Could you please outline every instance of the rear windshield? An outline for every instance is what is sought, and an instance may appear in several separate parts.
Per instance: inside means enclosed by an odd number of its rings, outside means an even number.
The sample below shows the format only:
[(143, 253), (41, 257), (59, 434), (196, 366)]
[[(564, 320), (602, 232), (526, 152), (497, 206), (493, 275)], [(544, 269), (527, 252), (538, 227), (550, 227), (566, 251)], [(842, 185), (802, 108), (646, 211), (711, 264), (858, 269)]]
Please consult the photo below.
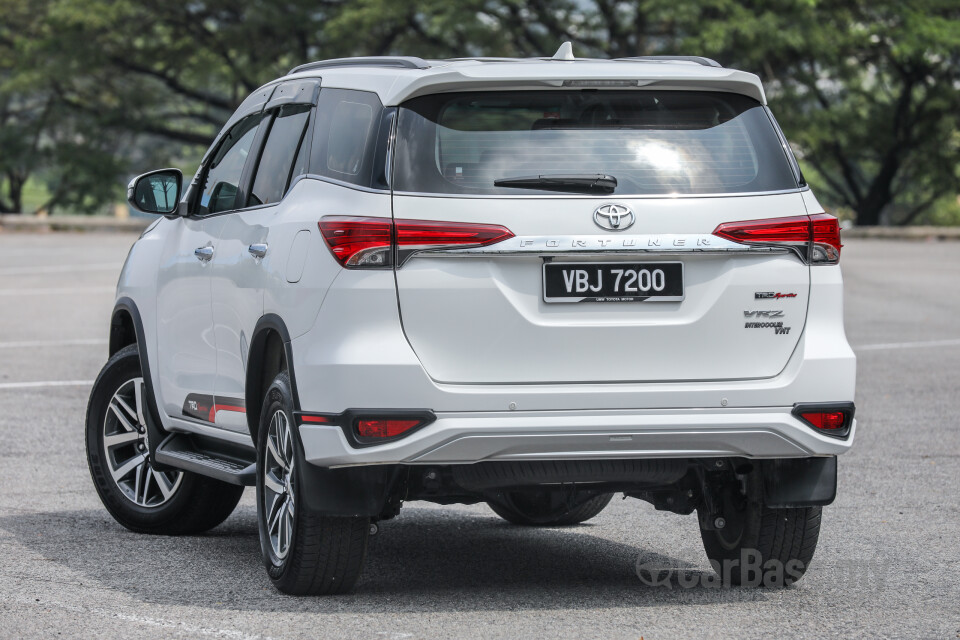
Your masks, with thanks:
[(674, 91), (555, 91), (456, 93), (426, 96), (408, 101), (400, 109), (394, 188), (398, 191), (430, 193), (520, 195), (555, 193), (526, 188), (494, 186), (495, 179), (556, 174), (604, 174), (616, 177), (618, 184), (614, 193), (622, 195), (740, 193), (794, 189), (798, 186), (774, 128), (759, 102), (745, 96), (725, 93)]

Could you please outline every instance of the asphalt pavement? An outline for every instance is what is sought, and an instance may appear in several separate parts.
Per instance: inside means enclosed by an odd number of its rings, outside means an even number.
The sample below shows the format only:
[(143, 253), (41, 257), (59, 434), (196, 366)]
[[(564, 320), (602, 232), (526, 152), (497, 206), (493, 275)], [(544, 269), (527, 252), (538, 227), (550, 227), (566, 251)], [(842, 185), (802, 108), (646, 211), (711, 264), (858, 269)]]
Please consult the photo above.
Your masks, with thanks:
[[(205, 536), (176, 538), (136, 535), (118, 526), (102, 508), (88, 474), (83, 445), (84, 414), (91, 382), (106, 359), (108, 323), (117, 275), (135, 235), (91, 233), (0, 233), (0, 637), (155, 638), (397, 638), (550, 637), (677, 638), (859, 637), (960, 638), (960, 316), (960, 242), (847, 241), (842, 260), (846, 284), (846, 329), (858, 355), (857, 446), (840, 461), (839, 498), (825, 510), (818, 550), (806, 577), (790, 589), (714, 588), (694, 518), (657, 512), (645, 502), (616, 499), (598, 518), (578, 527), (532, 530), (507, 525), (484, 506), (441, 506), (412, 502), (371, 541), (364, 573), (353, 595), (298, 599), (276, 593), (261, 566), (252, 490), (225, 523)], [(637, 564), (678, 569), (664, 585), (638, 577)]]

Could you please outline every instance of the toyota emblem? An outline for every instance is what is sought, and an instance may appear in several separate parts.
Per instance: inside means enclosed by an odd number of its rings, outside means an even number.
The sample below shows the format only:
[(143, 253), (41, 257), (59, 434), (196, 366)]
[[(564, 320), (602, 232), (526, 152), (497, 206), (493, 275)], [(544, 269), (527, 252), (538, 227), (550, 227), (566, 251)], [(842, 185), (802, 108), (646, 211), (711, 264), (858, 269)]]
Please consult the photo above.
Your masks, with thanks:
[(635, 221), (635, 216), (632, 210), (627, 206), (620, 204), (604, 204), (597, 208), (594, 213), (594, 220), (597, 225), (602, 228), (613, 231), (622, 231), (632, 226)]

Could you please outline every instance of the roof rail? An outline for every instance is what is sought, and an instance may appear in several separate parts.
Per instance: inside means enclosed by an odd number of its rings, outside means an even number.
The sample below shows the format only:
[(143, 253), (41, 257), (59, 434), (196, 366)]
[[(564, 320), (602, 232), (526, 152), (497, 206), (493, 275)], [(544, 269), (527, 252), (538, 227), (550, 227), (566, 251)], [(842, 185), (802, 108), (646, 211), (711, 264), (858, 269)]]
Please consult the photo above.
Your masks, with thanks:
[(438, 62), (462, 62), (466, 61), (489, 62), (514, 62), (526, 60), (540, 60), (545, 58), (527, 58), (505, 57), (485, 57), (480, 56), (476, 57), (459, 57), (442, 59)]
[(419, 57), (397, 56), (370, 56), (364, 57), (343, 58), (317, 61), (300, 65), (291, 70), (288, 75), (304, 71), (327, 68), (362, 66), (371, 67), (382, 67), (412, 69), (425, 69), (430, 67), (429, 63)]
[(656, 55), (652, 56), (640, 56), (614, 59), (617, 61), (642, 61), (665, 62), (690, 62), (711, 67), (722, 68), (722, 65), (712, 59), (700, 56), (681, 56)]

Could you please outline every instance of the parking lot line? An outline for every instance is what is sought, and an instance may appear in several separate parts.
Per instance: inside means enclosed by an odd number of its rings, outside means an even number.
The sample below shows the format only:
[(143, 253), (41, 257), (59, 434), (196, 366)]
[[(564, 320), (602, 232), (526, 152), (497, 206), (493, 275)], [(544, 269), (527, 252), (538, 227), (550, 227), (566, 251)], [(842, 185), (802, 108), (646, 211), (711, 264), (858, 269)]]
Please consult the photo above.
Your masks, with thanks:
[(96, 287), (46, 288), (22, 288), (0, 289), (0, 296), (49, 295), (79, 294), (102, 293), (112, 293), (116, 291), (115, 287), (105, 286), (100, 286)]
[(72, 346), (103, 345), (108, 343), (107, 339), (92, 338), (88, 339), (47, 340), (34, 340), (18, 341), (0, 342), (0, 349), (7, 348), (22, 348)]
[(0, 383), (0, 390), (10, 390), (35, 388), (56, 387), (83, 386), (92, 386), (94, 380), (66, 380), (64, 381), (42, 381), (24, 382)]
[(12, 267), (4, 267), (0, 268), (0, 275), (30, 275), (56, 273), (90, 271), (100, 271), (109, 270), (118, 271), (122, 265), (115, 262), (109, 263), (97, 263), (74, 265), (56, 265), (34, 266)]
[(124, 622), (177, 632), (177, 635), (184, 634), (189, 637), (208, 636), (246, 640), (257, 640), (265, 637), (255, 634), (249, 634), (245, 632), (233, 629), (197, 626), (178, 620), (170, 620), (162, 618), (125, 613), (121, 611), (102, 607), (91, 607), (59, 601), (47, 598), (29, 598), (21, 596), (15, 596), (11, 599), (18, 604), (31, 608), (44, 607), (49, 608), (53, 607), (88, 616), (92, 614)]
[(960, 346), (960, 339), (946, 339), (944, 340), (924, 341), (910, 342), (870, 344), (853, 347), (854, 351), (867, 351), (876, 350), (899, 349), (927, 348), (932, 347)]

